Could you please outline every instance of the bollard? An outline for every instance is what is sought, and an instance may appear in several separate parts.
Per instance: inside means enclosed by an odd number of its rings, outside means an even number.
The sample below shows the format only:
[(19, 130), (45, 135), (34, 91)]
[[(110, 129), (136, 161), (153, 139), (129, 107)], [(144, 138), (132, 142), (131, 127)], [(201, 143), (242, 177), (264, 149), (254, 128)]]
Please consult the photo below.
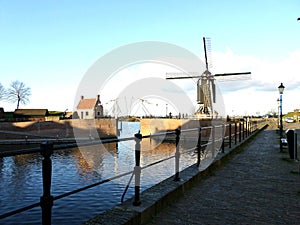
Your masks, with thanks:
[(141, 204), (140, 197), (140, 182), (141, 170), (140, 163), (141, 145), (140, 143), (142, 139), (142, 134), (140, 134), (140, 130), (136, 135), (135, 133), (135, 143), (136, 141), (135, 148), (135, 164), (136, 164), (134, 168), (135, 182), (135, 193), (133, 205), (135, 206), (139, 206)]
[(231, 148), (231, 143), (232, 145), (231, 141), (232, 143), (232, 127), (230, 122), (229, 125), (229, 148)]
[(179, 161), (180, 157), (179, 146), (180, 135), (181, 133), (180, 129), (175, 129), (176, 140), (174, 141), (176, 141), (176, 145), (175, 160), (175, 174), (174, 181), (178, 181), (180, 180), (179, 175)]
[(51, 187), (52, 167), (52, 163), (51, 158), (50, 158), (53, 153), (53, 144), (48, 142), (44, 142), (40, 144), (41, 152), (41, 153), (44, 158), (42, 162), (42, 169), (43, 189), (43, 196), (40, 197), (40, 205), (42, 209), (42, 224), (45, 225), (51, 225), (51, 218), (53, 202), (53, 197), (51, 194)]
[[(297, 158), (297, 132), (295, 130), (289, 129), (285, 132), (286, 134), (287, 140), (289, 153), (290, 157), (290, 159), (292, 159), (297, 160), (298, 156)], [(280, 140), (281, 144), (282, 146), (282, 140)]]
[(197, 167), (201, 166), (200, 165), (201, 159), (201, 127), (199, 127), (198, 131), (198, 135), (197, 150)]

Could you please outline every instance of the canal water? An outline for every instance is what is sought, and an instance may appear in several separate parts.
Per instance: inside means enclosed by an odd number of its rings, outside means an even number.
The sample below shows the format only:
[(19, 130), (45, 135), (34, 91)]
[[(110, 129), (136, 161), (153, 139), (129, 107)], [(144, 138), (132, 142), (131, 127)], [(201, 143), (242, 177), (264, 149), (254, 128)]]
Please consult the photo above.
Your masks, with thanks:
[[(51, 195), (56, 196), (114, 176), (125, 172), (132, 171), (135, 163), (134, 154), (134, 141), (119, 142), (117, 147), (113, 144), (102, 146), (93, 146), (69, 149), (55, 152), (52, 157), (52, 161), (53, 165)], [(42, 158), (40, 154), (30, 154), (11, 157), (0, 158), (0, 215), (4, 213), (38, 202), (42, 193)], [(55, 201), (52, 212), (52, 224), (79, 224), (108, 209), (119, 203), (130, 176), (128, 175), (110, 182)], [(154, 140), (146, 139), (142, 141), (141, 166), (175, 155), (175, 146), (174, 142), (162, 143)], [(174, 175), (174, 157), (164, 162), (142, 170), (141, 189), (144, 190), (169, 177)], [(31, 210), (0, 220), (0, 224), (41, 224), (41, 209), (38, 207)], [(139, 129), (139, 123), (135, 122), (123, 123), (122, 130), (119, 137), (132, 137)], [(196, 162), (196, 153), (192, 152), (181, 155), (180, 164), (180, 171)], [(132, 183), (126, 195), (125, 200), (132, 197), (134, 189), (134, 183)]]

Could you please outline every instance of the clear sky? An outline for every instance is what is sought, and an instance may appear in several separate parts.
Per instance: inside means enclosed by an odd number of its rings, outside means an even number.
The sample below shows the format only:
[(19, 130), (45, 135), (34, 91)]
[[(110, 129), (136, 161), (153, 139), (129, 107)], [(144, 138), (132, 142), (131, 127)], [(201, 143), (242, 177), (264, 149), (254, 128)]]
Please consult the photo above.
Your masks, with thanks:
[[(223, 95), (227, 114), (261, 114), (271, 110), (277, 111), (277, 105), (276, 100), (279, 96), (277, 88), (282, 81), (286, 88), (283, 98), (283, 111), (287, 112), (300, 107), (300, 65), (300, 21), (296, 21), (300, 14), (300, 0), (280, 0), (224, 1), (220, 0), (204, 1), (199, 0), (191, 1), (90, 1), (66, 1), (0, 0), (0, 82), (6, 89), (14, 79), (21, 81), (31, 88), (32, 94), (29, 105), (21, 105), (21, 108), (46, 108), (50, 110), (59, 110), (72, 109), (74, 104), (76, 90), (82, 78), (90, 66), (100, 57), (118, 47), (139, 41), (159, 41), (171, 43), (185, 48), (203, 58), (202, 36), (210, 37), (212, 41), (212, 71), (217, 73), (251, 71), (253, 80), (247, 81), (221, 82), (219, 87)], [(11, 104), (1, 100), (0, 105), (4, 107), (5, 111), (14, 110), (16, 104)], [(113, 99), (113, 94), (109, 96), (100, 94), (104, 102)]]

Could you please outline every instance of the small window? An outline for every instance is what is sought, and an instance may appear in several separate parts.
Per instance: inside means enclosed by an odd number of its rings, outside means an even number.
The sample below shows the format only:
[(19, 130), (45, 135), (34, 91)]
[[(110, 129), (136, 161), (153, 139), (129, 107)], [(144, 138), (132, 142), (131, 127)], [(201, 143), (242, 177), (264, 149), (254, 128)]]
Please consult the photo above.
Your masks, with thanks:
[(89, 114), (88, 110), (87, 112), (86, 110), (86, 116), (90, 115)]
[(97, 115), (100, 116), (100, 112), (98, 110)]

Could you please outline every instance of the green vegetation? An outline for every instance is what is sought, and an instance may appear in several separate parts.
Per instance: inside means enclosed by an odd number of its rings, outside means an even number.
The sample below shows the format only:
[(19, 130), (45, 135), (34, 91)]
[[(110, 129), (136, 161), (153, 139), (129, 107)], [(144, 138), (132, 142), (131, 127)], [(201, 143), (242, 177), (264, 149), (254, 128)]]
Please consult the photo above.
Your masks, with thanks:
[(4, 112), (4, 118), (13, 118), (13, 113), (15, 112)]
[(286, 118), (293, 118), (294, 114), (294, 112), (290, 112), (286, 114), (283, 116), (284, 120)]
[(65, 113), (62, 111), (48, 111), (50, 117), (51, 116), (61, 116)]

